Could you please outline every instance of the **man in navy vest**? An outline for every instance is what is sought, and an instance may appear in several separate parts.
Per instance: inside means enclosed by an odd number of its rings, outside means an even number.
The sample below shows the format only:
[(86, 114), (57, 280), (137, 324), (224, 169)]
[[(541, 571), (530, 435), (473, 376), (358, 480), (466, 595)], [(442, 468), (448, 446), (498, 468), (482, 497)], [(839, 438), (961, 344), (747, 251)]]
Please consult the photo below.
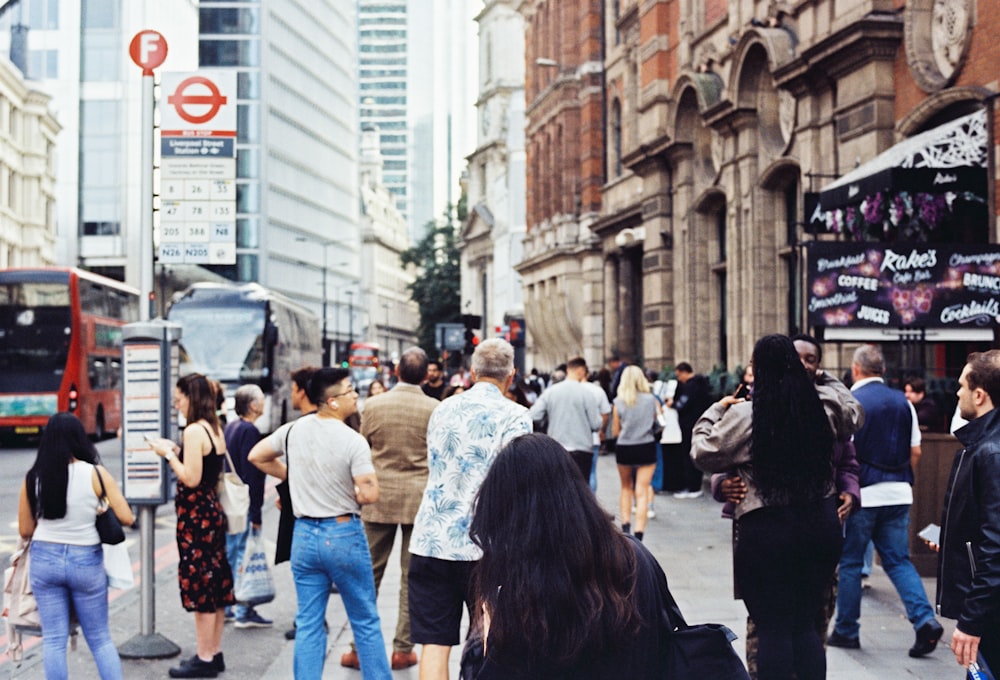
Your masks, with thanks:
[(861, 509), (851, 515), (846, 522), (844, 546), (840, 564), (836, 622), (827, 644), (852, 649), (859, 648), (861, 585), (861, 569), (867, 544), (872, 541), (916, 631), (916, 641), (909, 651), (911, 657), (923, 656), (933, 651), (944, 630), (935, 617), (919, 575), (909, 559), (908, 544), (909, 511), (912, 500), (913, 469), (920, 455), (920, 432), (915, 411), (902, 392), (891, 388), (883, 383), (884, 360), (881, 350), (872, 345), (864, 345), (854, 352), (852, 370), (854, 382), (852, 393), (865, 409), (865, 424), (853, 437), (860, 467)]

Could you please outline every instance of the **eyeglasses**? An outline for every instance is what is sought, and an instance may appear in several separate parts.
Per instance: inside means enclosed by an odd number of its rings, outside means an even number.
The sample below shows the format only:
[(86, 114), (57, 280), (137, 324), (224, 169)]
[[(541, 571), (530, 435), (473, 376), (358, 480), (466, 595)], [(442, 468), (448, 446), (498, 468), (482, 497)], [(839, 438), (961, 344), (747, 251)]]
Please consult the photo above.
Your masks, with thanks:
[(348, 395), (352, 393), (357, 394), (357, 387), (353, 384), (351, 384), (350, 388), (345, 391), (331, 396), (329, 399), (335, 399), (342, 396)]

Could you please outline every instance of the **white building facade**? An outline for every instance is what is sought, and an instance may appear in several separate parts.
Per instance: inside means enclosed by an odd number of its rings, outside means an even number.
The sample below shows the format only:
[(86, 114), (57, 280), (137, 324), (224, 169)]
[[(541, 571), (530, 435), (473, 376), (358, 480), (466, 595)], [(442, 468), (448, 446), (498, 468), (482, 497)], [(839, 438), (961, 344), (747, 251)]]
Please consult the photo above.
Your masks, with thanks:
[(405, 348), (414, 344), (416, 340), (414, 333), (419, 321), (419, 312), (408, 288), (415, 278), (413, 268), (403, 269), (399, 255), (411, 246), (405, 219), (398, 209), (396, 198), (382, 181), (384, 160), (379, 150), (380, 133), (375, 128), (362, 131), (360, 169), (362, 260), (362, 302), (365, 319), (363, 338), (381, 345), (383, 356), (395, 361)]
[(54, 220), (56, 224), (55, 264), (80, 265), (139, 287), (140, 166), (141, 70), (128, 58), (128, 45), (133, 35), (146, 28), (162, 32), (169, 45), (167, 58), (160, 70), (194, 70), (197, 65), (197, 38), (198, 12), (195, 0), (105, 0), (97, 3), (74, 0), (21, 1), (21, 7), (8, 11), (0, 22), (0, 48), (5, 54), (10, 46), (11, 24), (20, 21), (28, 27), (26, 77), (53, 98), (50, 106), (61, 127), (57, 140)]
[(49, 97), (26, 84), (19, 70), (5, 58), (0, 58), (0, 268), (47, 266), (56, 265), (55, 151), (59, 125), (49, 111)]
[(504, 327), (512, 319), (523, 318), (522, 282), (514, 267), (521, 260), (522, 243), (526, 230), (525, 205), (526, 178), (524, 120), (524, 24), (513, 0), (490, 0), (476, 19), (479, 26), (479, 96), (476, 104), (479, 124), (479, 140), (476, 149), (468, 158), (468, 217), (463, 227), (460, 241), (462, 270), (461, 300), (463, 312), (481, 316), (487, 337), (496, 336), (496, 327)]

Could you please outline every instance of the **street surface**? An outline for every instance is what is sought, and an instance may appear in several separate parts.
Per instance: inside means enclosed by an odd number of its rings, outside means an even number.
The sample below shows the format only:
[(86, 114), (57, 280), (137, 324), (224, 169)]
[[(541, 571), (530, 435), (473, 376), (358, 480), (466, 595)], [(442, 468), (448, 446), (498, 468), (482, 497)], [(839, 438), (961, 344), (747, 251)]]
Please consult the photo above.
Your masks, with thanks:
[[(720, 506), (708, 497), (680, 500), (661, 494), (655, 501), (657, 517), (649, 522), (644, 540), (666, 572), (670, 586), (689, 623), (716, 622), (729, 626), (742, 638), (734, 644), (742, 656), (746, 614), (742, 603), (732, 599), (731, 524), (719, 516)], [(911, 659), (906, 654), (915, 637), (900, 602), (885, 573), (877, 566), (862, 605), (861, 650), (828, 649), (829, 680), (881, 680), (897, 678), (936, 680), (962, 676), (947, 645), (955, 622), (943, 619), (945, 640), (929, 658)], [(291, 626), (295, 612), (294, 586), (287, 562), (273, 569), (279, 597), (258, 610), (276, 623), (272, 629), (234, 630), (228, 625), (222, 643), (227, 665), (224, 680), (292, 679), (293, 644), (284, 640), (283, 632)], [(173, 505), (159, 507), (155, 533), (155, 570), (156, 631), (182, 647), (181, 658), (123, 661), (126, 678), (166, 678), (168, 668), (194, 653), (195, 639), (192, 615), (182, 610), (177, 589)], [(0, 479), (0, 517), (6, 518), (0, 537), (0, 558), (5, 566), (17, 539), (16, 510), (18, 488), (35, 455), (33, 449), (0, 449), (5, 473)], [(323, 679), (360, 680), (360, 672), (340, 667), (339, 660), (352, 638), (340, 599), (333, 595), (326, 615), (330, 628), (329, 651)], [(138, 579), (132, 591), (110, 591), (111, 634), (119, 646), (140, 632)], [(389, 646), (394, 632), (399, 579), (398, 555), (393, 556), (387, 568), (379, 601), (384, 639)], [(29, 647), (20, 668), (14, 668), (6, 655), (0, 657), (0, 676), (35, 680), (44, 678), (40, 640), (28, 638)], [(598, 497), (607, 509), (617, 509), (618, 479), (613, 456), (600, 457)], [(96, 677), (96, 669), (81, 634), (77, 651), (69, 653), (70, 675), (75, 678)], [(107, 467), (120, 479), (121, 459), (118, 440), (107, 440), (98, 445)], [(278, 513), (273, 506), (274, 490), (270, 482), (263, 517), (265, 538), (274, 543)], [(138, 572), (139, 547), (138, 532), (128, 532), (127, 542)], [(418, 678), (417, 667), (393, 673), (401, 680)], [(458, 648), (452, 654), (452, 679), (457, 678)], [(932, 602), (935, 587), (932, 579), (923, 580)], [(6, 636), (1, 637), (0, 650), (6, 647)]]

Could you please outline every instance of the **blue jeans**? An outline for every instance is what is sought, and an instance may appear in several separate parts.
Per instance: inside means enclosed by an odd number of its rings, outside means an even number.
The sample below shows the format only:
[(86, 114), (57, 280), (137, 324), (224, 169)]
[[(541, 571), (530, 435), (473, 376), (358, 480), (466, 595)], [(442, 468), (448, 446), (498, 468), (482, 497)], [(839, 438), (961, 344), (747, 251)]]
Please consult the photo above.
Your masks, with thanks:
[(66, 655), (71, 603), (93, 656), (102, 680), (117, 680), (123, 678), (121, 661), (110, 635), (108, 617), (108, 582), (103, 563), (102, 545), (79, 546), (33, 540), (30, 551), (30, 582), (37, 600), (43, 633), (43, 658), (45, 675), (48, 680), (63, 680), (68, 678)]
[(295, 523), (291, 553), (291, 563), (298, 601), (294, 658), (294, 675), (297, 680), (322, 677), (327, 641), (324, 621), (332, 583), (337, 585), (351, 626), (364, 680), (388, 680), (392, 678), (377, 609), (372, 564), (367, 539), (360, 519), (356, 517), (346, 522), (298, 518)]
[[(248, 538), (252, 529), (251, 525), (247, 521), (247, 526), (244, 532), (237, 534), (226, 534), (226, 547), (227, 559), (231, 567), (234, 579), (234, 588), (243, 559)], [(232, 608), (232, 612), (237, 619), (245, 619), (249, 609), (246, 605), (237, 603)]]
[(589, 482), (590, 488), (595, 494), (597, 490), (597, 468), (599, 457), (600, 446), (596, 444), (593, 448), (593, 457)]
[(919, 575), (909, 559), (908, 544), (909, 504), (882, 507), (862, 508), (851, 515), (846, 522), (846, 534), (840, 565), (835, 632), (849, 638), (858, 638), (860, 629), (861, 573), (867, 544), (872, 541), (882, 560), (883, 567), (900, 596), (910, 622), (916, 630), (935, 617)]
[(664, 462), (661, 442), (656, 441), (656, 467), (651, 481), (651, 485), (654, 490), (658, 492), (663, 490)]

